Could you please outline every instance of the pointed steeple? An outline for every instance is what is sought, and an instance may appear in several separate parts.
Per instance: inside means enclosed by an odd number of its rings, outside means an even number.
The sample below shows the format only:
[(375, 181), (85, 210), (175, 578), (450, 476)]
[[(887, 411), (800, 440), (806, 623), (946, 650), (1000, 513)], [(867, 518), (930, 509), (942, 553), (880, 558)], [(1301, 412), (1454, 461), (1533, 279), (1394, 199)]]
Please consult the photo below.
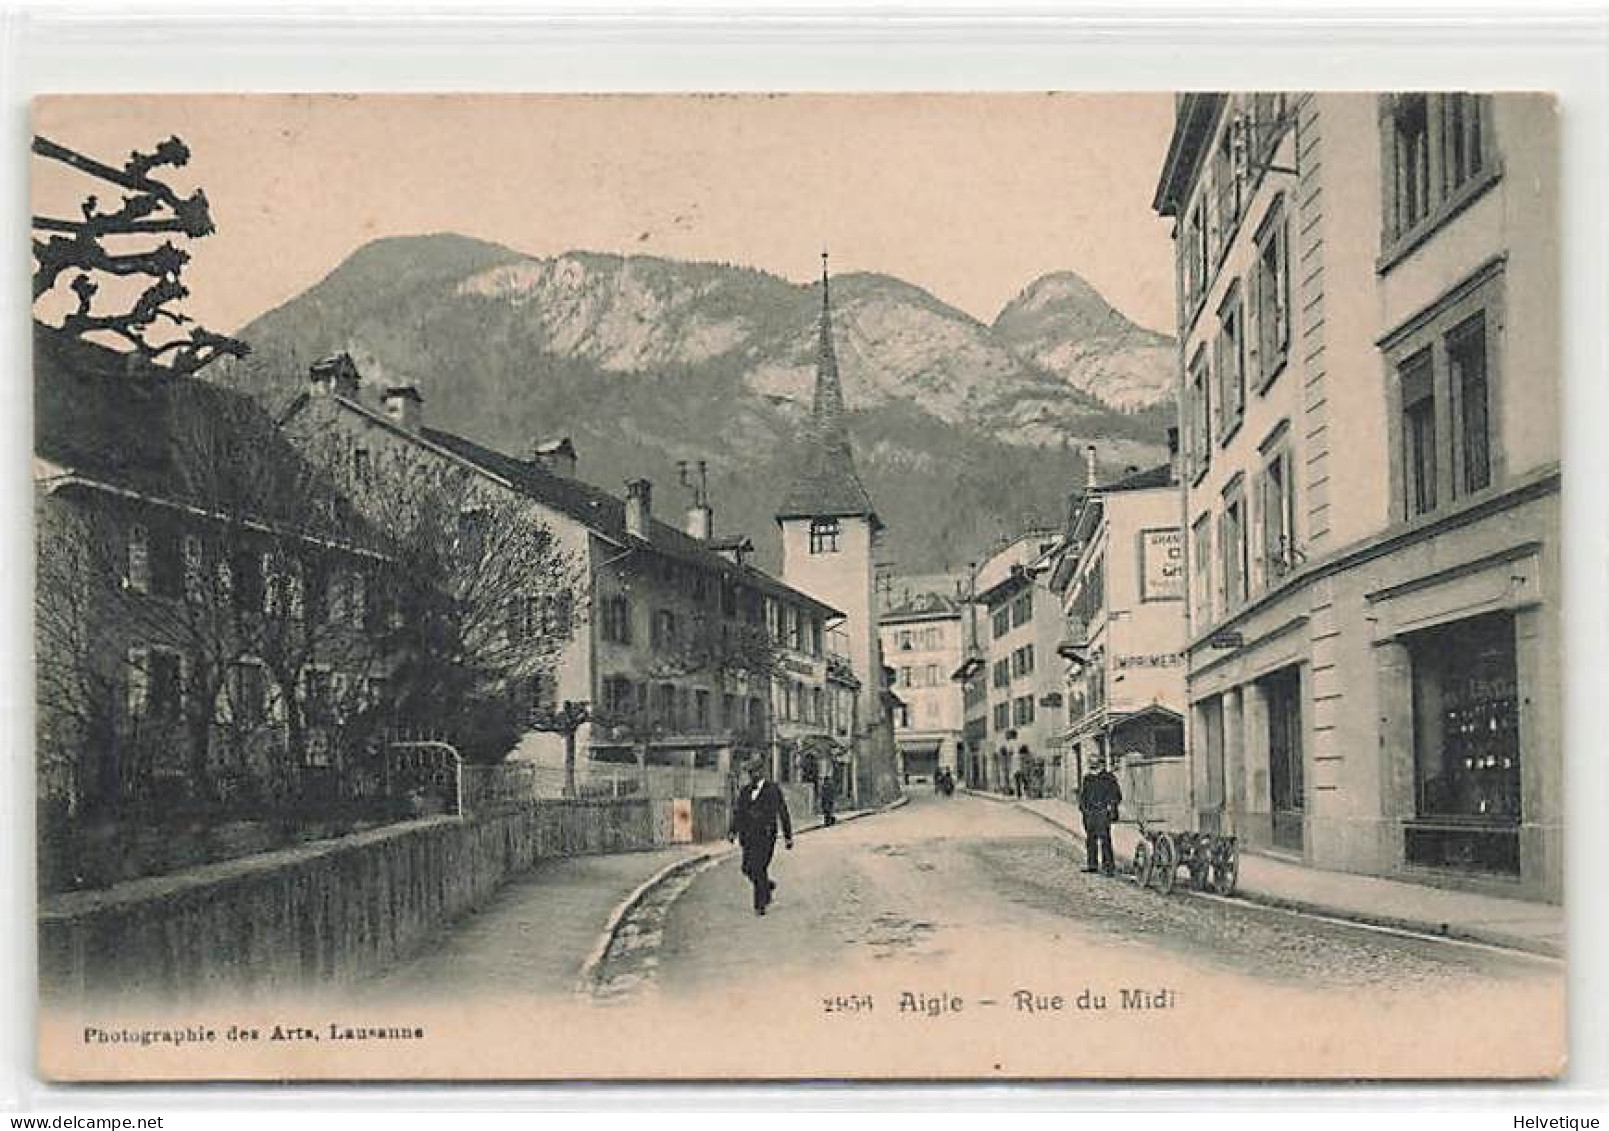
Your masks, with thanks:
[(822, 298), (817, 355), (817, 369), (811, 417), (806, 437), (807, 449), (801, 466), (776, 515), (778, 520), (809, 517), (867, 517), (875, 529), (882, 526), (867, 492), (856, 474), (847, 423), (846, 411), (833, 338), (828, 253), (823, 251)]

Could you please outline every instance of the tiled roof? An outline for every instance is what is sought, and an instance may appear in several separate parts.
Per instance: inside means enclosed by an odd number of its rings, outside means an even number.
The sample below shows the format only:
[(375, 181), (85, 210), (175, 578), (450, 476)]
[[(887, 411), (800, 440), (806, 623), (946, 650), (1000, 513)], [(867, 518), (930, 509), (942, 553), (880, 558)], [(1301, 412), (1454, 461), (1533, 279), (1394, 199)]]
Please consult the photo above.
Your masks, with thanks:
[[(233, 510), (246, 502), (255, 521), (288, 524), (309, 534), (349, 541), (362, 536), (362, 525), (330, 489), (331, 508), (319, 512), (309, 507), (305, 492), (321, 479), (278, 429), (273, 418), (249, 397), (201, 377), (156, 376), (131, 370), (125, 354), (66, 336), (47, 327), (37, 327), (34, 337), (35, 453), (69, 479), (203, 511)], [(216, 459), (220, 453), (251, 452), (248, 460)], [(231, 471), (250, 479), (231, 480)]]
[(1133, 473), (1111, 484), (1100, 487), (1099, 492), (1109, 493), (1166, 487), (1175, 485), (1171, 464), (1162, 464), (1154, 467)]
[(926, 620), (956, 617), (960, 616), (960, 604), (948, 595), (928, 592), (916, 594), (885, 612), (879, 618), (882, 623), (893, 623), (912, 620)]

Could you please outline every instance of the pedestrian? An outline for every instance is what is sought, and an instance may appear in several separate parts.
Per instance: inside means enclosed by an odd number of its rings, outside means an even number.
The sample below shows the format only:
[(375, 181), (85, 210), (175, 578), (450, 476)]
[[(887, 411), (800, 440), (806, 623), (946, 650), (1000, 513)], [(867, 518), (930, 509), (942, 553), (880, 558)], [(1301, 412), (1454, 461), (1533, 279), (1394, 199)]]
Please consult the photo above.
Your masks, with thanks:
[(829, 827), (835, 824), (836, 820), (834, 811), (836, 794), (836, 788), (833, 770), (830, 764), (822, 772), (819, 784), (819, 802), (824, 826)]
[(1079, 804), (1085, 832), (1086, 862), (1085, 873), (1115, 874), (1114, 850), (1111, 834), (1111, 825), (1118, 817), (1122, 794), (1118, 781), (1102, 760), (1096, 759), (1080, 783)]
[(768, 872), (774, 853), (779, 824), (788, 850), (793, 849), (793, 833), (786, 801), (778, 785), (766, 779), (764, 760), (754, 757), (746, 765), (749, 782), (739, 790), (734, 802), (729, 838), (738, 840), (742, 850), (742, 871), (752, 884), (754, 913), (763, 916), (774, 897), (776, 885), (770, 878)]

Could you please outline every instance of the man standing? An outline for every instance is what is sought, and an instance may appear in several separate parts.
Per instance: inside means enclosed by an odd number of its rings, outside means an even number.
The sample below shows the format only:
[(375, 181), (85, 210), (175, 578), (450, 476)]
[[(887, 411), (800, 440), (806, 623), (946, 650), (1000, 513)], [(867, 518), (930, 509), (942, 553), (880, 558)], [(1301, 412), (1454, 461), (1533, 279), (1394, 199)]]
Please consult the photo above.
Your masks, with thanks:
[(783, 834), (786, 848), (792, 850), (793, 837), (789, 812), (781, 790), (775, 783), (766, 779), (763, 760), (754, 757), (746, 765), (749, 782), (739, 790), (734, 803), (729, 839), (737, 839), (742, 849), (742, 870), (753, 886), (753, 907), (756, 915), (764, 915), (777, 885), (769, 878), (768, 871), (773, 856), (779, 823)]
[(1101, 872), (1109, 876), (1115, 873), (1114, 851), (1111, 834), (1111, 825), (1117, 818), (1122, 795), (1118, 780), (1102, 760), (1096, 759), (1080, 783), (1079, 802), (1085, 834), (1087, 864), (1083, 872), (1091, 873)]

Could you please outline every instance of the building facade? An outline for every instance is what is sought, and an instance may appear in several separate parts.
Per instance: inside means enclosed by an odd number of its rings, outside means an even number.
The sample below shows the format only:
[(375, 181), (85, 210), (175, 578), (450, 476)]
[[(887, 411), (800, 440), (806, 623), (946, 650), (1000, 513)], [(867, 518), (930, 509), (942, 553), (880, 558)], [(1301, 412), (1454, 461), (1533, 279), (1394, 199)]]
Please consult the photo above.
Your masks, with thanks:
[[(574, 733), (580, 786), (613, 787), (624, 777), (655, 793), (679, 796), (724, 794), (736, 763), (749, 756), (764, 756), (778, 781), (798, 778), (798, 737), (833, 732), (838, 697), (828, 694), (827, 632), (842, 619), (838, 611), (747, 564), (744, 538), (715, 538), (713, 511), (701, 497), (677, 526), (654, 517), (652, 483), (632, 480), (623, 500), (576, 478), (577, 456), (569, 441), (537, 441), (529, 458), (513, 457), (426, 424), (423, 401), (411, 387), (386, 390), (378, 406), (348, 360), (312, 374), (309, 390), (287, 413), (287, 427), (351, 472), (380, 481), (387, 469), (425, 464), (472, 476), (480, 489), (513, 499), (568, 552), (586, 611), (563, 626), (567, 637), (553, 665), (530, 689), (533, 717), (564, 702), (588, 705), (588, 717)], [(566, 736), (535, 724), (519, 742), (512, 756), (536, 765), (538, 791), (555, 794), (563, 784)]]
[(981, 788), (1000, 792), (1057, 794), (1063, 791), (1067, 772), (1057, 740), (1064, 731), (1065, 678), (1055, 650), (1064, 635), (1060, 602), (1047, 584), (1052, 558), (1061, 538), (1051, 531), (1026, 532), (996, 551), (980, 568), (976, 580), (978, 651), (976, 659), (981, 665), (964, 681), (979, 685), (971, 694), (987, 703), (985, 736), (979, 752), (982, 756)]
[(1557, 124), (1550, 100), (1522, 95), (1408, 94), (1389, 96), (1295, 94), (1182, 95), (1154, 204), (1175, 222), (1189, 594), (1188, 690), (1196, 808), (1203, 825), (1233, 827), (1252, 848), (1292, 854), (1318, 866), (1557, 900), (1562, 892), (1560, 738)]
[(1060, 596), (1066, 630), (1057, 648), (1066, 670), (1066, 729), (1058, 739), (1064, 767), (1064, 795), (1072, 801), (1083, 774), (1096, 762), (1109, 762), (1123, 789), (1127, 814), (1180, 828), (1192, 819), (1184, 745), (1185, 677), (1185, 567), (1177, 482), (1172, 465), (1163, 465), (1088, 491), (1073, 512), (1067, 538), (1056, 551), (1050, 585)]
[(931, 782), (940, 768), (962, 778), (959, 754), (963, 725), (963, 692), (951, 678), (963, 657), (963, 617), (960, 602), (942, 593), (918, 593), (891, 607), (881, 618), (881, 645), (894, 674), (894, 691), (904, 704), (895, 715), (895, 737), (903, 779)]

